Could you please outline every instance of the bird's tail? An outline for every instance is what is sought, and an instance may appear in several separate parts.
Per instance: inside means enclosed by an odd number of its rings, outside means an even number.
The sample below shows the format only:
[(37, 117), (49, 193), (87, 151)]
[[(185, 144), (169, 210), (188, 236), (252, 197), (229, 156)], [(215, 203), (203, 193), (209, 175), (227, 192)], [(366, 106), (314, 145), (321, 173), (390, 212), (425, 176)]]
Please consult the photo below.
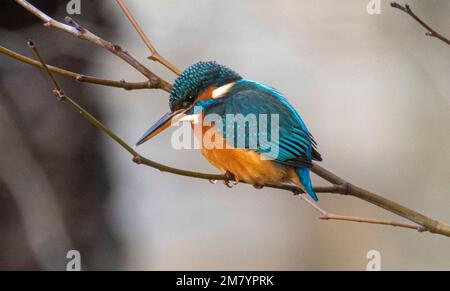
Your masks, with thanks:
[(296, 168), (296, 172), (304, 189), (304, 191), (312, 197), (314, 201), (318, 201), (318, 198), (316, 194), (313, 189), (311, 180), (309, 171), (310, 172), (309, 168)]

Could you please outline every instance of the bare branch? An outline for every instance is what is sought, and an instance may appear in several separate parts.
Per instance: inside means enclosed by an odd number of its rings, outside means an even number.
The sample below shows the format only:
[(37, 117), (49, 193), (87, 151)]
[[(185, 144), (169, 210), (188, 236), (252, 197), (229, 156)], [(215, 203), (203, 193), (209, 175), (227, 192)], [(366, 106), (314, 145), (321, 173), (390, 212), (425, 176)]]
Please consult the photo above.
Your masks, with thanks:
[(161, 170), (159, 171), (174, 173), (174, 174), (205, 179), (212, 180), (220, 180), (224, 179), (224, 175), (217, 175), (205, 174), (173, 168), (153, 161), (143, 157), (129, 145), (112, 131), (104, 125), (93, 116), (64, 93), (47, 65), (46, 64), (37, 49), (34, 41), (30, 40), (28, 43), (29, 47), (34, 51), (42, 66), (52, 82), (54, 88), (53, 92), (59, 101), (63, 101), (72, 107), (76, 111), (80, 113), (86, 120), (97, 128), (105, 133), (129, 153), (133, 156), (133, 161), (138, 164), (142, 164)]
[(19, 4), (44, 22), (44, 26), (57, 29), (93, 43), (109, 51), (126, 62), (146, 77), (148, 78), (152, 88), (157, 88), (170, 92), (171, 88), (171, 84), (165, 81), (151, 71), (139, 62), (126, 51), (124, 51), (121, 47), (103, 39), (77, 24), (70, 17), (66, 17), (66, 21), (75, 25), (74, 27), (57, 21), (47, 15), (35, 7), (25, 0), (14, 0)]
[[(121, 88), (128, 90), (141, 89), (151, 89), (151, 84), (147, 81), (131, 83), (133, 82), (127, 82), (123, 80), (119, 81), (108, 80), (69, 71), (58, 67), (48, 65), (48, 68), (51, 72), (59, 74), (77, 81), (112, 87)], [(22, 55), (18, 53), (1, 46), (0, 47), (0, 52), (15, 59), (20, 61), (34, 66), (39, 68), (43, 68), (40, 62)]]
[(348, 182), (326, 169), (316, 164), (313, 164), (312, 171), (322, 178), (333, 184), (340, 185), (344, 185), (346, 189), (345, 193), (340, 193), (357, 197), (370, 203), (385, 209), (400, 216), (405, 218), (422, 226), (432, 233), (436, 233), (448, 236), (450, 237), (450, 228), (449, 226), (415, 211), (388, 199), (352, 184)]
[(414, 13), (408, 4), (406, 4), (403, 6), (399, 4), (396, 2), (391, 2), (391, 7), (398, 9), (409, 15), (414, 19), (422, 26), (427, 30), (426, 35), (432, 37), (434, 37), (450, 45), (450, 40), (434, 30), (420, 18)]
[(148, 48), (151, 52), (151, 56), (148, 58), (158, 62), (176, 74), (181, 76), (181, 72), (179, 69), (158, 53), (156, 49), (144, 32), (135, 18), (123, 0), (116, 0), (127, 17), (137, 32)]
[(373, 219), (361, 217), (349, 216), (340, 215), (329, 213), (318, 206), (317, 204), (310, 200), (307, 194), (300, 194), (300, 197), (309, 205), (315, 210), (320, 213), (320, 219), (325, 220), (330, 220), (349, 221), (354, 222), (374, 224), (383, 225), (387, 225), (417, 230), (417, 231), (422, 232), (426, 231), (426, 228), (422, 227), (422, 226), (392, 221)]
[(416, 230), (420, 232), (424, 232), (428, 230), (422, 226), (416, 225), (397, 222), (393, 221), (381, 220), (365, 218), (362, 217), (348, 216), (333, 214), (328, 214), (320, 217), (320, 219), (325, 220), (351, 221), (352, 222), (367, 223), (371, 224), (386, 225), (397, 227), (406, 228)]

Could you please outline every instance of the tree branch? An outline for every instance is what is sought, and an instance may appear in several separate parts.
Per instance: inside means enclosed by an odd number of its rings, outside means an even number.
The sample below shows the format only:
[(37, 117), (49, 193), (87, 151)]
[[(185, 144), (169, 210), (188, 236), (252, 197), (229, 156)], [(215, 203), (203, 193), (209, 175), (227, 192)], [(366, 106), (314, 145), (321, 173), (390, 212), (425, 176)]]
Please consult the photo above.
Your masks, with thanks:
[(320, 219), (325, 220), (351, 221), (352, 222), (367, 223), (371, 224), (386, 225), (417, 230), (417, 231), (422, 232), (428, 230), (422, 226), (413, 224), (400, 223), (395, 221), (390, 221), (382, 220), (351, 216), (332, 214), (334, 213), (329, 213), (321, 208), (309, 198), (307, 194), (300, 194), (300, 197), (306, 202), (315, 210), (320, 213)]
[[(51, 72), (59, 74), (77, 81), (112, 87), (121, 88), (128, 90), (141, 89), (151, 89), (151, 83), (147, 81), (131, 83), (123, 80), (119, 81), (108, 80), (69, 71), (58, 67), (48, 65), (48, 68)], [(1, 46), (0, 47), (0, 52), (15, 59), (25, 63), (39, 68), (43, 68), (40, 62), (22, 55), (18, 53)]]
[(367, 223), (371, 224), (386, 225), (397, 227), (406, 228), (416, 230), (420, 232), (424, 232), (428, 230), (426, 228), (422, 226), (403, 223), (401, 223), (394, 221), (371, 219), (360, 217), (348, 216), (333, 214), (326, 214), (328, 215), (321, 216), (320, 219), (325, 220), (351, 221), (352, 222)]
[[(342, 178), (314, 163), (311, 171), (334, 185), (326, 187), (314, 187), (315, 191), (319, 193), (332, 193), (355, 196), (370, 203), (385, 209), (418, 224), (418, 226), (395, 222), (330, 214), (321, 216), (321, 219), (354, 221), (403, 227), (444, 235), (450, 237), (450, 227), (399, 204), (348, 182)], [(51, 70), (45, 63), (36, 48), (34, 42), (30, 41), (29, 45), (34, 51), (39, 60), (41, 66), (46, 72), (52, 81), (55, 88), (53, 92), (58, 99), (66, 103), (71, 107), (78, 112), (90, 123), (105, 133), (132, 155), (134, 163), (143, 164), (160, 170), (161, 171), (189, 177), (204, 179), (212, 181), (223, 181), (228, 182), (230, 178), (226, 175), (218, 175), (201, 173), (173, 168), (153, 161), (142, 156), (129, 145), (74, 101), (64, 94), (53, 75)], [(99, 39), (94, 37), (83, 28), (78, 25), (74, 27), (52, 22), (51, 18), (45, 18), (39, 11), (25, 1), (15, 0), (21, 3), (26, 3), (30, 11), (51, 25), (64, 31), (76, 29), (74, 32), (78, 37), (80, 33), (85, 39), (92, 40), (95, 44)], [(298, 194), (303, 193), (301, 189), (288, 185), (264, 185), (267, 187), (286, 190)], [(131, 62), (130, 65), (134, 66), (137, 63)], [(168, 82), (167, 88), (172, 87)], [(100, 41), (102, 47), (103, 41)]]
[(314, 163), (312, 170), (314, 173), (333, 184), (341, 185), (345, 185), (346, 190), (344, 194), (354, 196), (385, 209), (420, 225), (424, 227), (431, 232), (445, 235), (450, 237), (450, 228), (449, 226), (415, 211), (388, 199), (352, 184), (339, 177), (333, 173)]
[(434, 30), (420, 18), (414, 13), (408, 4), (406, 4), (403, 6), (401, 5), (396, 2), (391, 2), (391, 7), (398, 9), (409, 15), (415, 20), (423, 27), (427, 30), (426, 35), (432, 37), (439, 39), (449, 45), (450, 45), (450, 40)]
[(25, 0), (14, 0), (19, 4), (44, 22), (44, 26), (57, 29), (63, 31), (79, 38), (93, 43), (107, 50), (122, 59), (146, 77), (148, 78), (152, 88), (157, 88), (170, 92), (171, 88), (171, 84), (165, 81), (151, 71), (139, 62), (126, 51), (125, 51), (119, 46), (103, 39), (88, 30), (77, 23), (69, 17), (66, 17), (66, 21), (74, 26), (72, 26), (59, 22), (50, 17), (35, 7)]
[(156, 49), (144, 32), (135, 18), (123, 0), (116, 0), (119, 5), (133, 26), (150, 51), (152, 55), (147, 58), (158, 62), (176, 74), (181, 76), (181, 72), (179, 69), (158, 53)]

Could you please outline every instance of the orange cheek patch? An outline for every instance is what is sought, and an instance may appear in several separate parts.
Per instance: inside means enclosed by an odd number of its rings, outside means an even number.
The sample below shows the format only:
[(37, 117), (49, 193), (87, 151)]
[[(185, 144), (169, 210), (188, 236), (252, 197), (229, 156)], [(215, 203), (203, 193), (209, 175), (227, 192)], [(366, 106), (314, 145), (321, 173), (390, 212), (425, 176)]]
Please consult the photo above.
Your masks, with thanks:
[(219, 87), (212, 86), (202, 92), (198, 97), (196, 101), (204, 100), (208, 100), (212, 98), (213, 92), (214, 90), (218, 88)]

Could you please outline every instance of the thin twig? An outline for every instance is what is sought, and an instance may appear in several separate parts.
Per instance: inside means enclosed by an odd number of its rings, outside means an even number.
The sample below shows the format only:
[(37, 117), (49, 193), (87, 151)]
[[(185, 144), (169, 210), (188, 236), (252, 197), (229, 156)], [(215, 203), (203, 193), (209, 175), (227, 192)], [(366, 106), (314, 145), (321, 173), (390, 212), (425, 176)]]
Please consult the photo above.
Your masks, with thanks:
[(403, 6), (401, 5), (396, 2), (391, 2), (391, 7), (398, 9), (409, 15), (414, 19), (422, 26), (427, 30), (426, 35), (432, 37), (434, 37), (450, 45), (450, 40), (439, 33), (433, 29), (426, 23), (414, 13), (408, 4), (406, 4)]
[[(123, 80), (118, 81), (103, 79), (74, 72), (70, 71), (57, 67), (48, 65), (48, 68), (51, 72), (59, 74), (77, 81), (112, 87), (121, 88), (128, 90), (141, 89), (151, 89), (151, 85), (149, 81), (137, 82), (127, 82)], [(36, 67), (43, 68), (40, 62), (22, 55), (18, 53), (1, 46), (0, 47), (0, 52), (8, 56), (25, 63), (32, 65)]]
[[(77, 37), (81, 39), (89, 41), (109, 51), (126, 62), (146, 77), (148, 78), (152, 88), (156, 88), (164, 90), (167, 92), (171, 92), (171, 84), (165, 81), (151, 71), (139, 62), (126, 51), (119, 46), (103, 39), (78, 24), (71, 26), (57, 21), (47, 15), (35, 7), (25, 0), (14, 0), (19, 4), (44, 22), (44, 26), (61, 30)], [(69, 17), (65, 17), (67, 22), (74, 24), (74, 20)]]
[(356, 197), (387, 210), (422, 226), (432, 233), (442, 234), (450, 237), (450, 226), (428, 217), (416, 211), (410, 209), (393, 201), (374, 193), (350, 183), (328, 170), (316, 164), (313, 164), (312, 171), (317, 175), (331, 183), (337, 185), (343, 185), (346, 190), (344, 194)]
[(355, 222), (364, 223), (383, 225), (387, 225), (404, 228), (413, 229), (422, 232), (428, 230), (422, 226), (414, 224), (400, 223), (401, 222), (382, 220), (374, 219), (362, 217), (351, 216), (341, 215), (329, 213), (318, 206), (317, 204), (310, 200), (306, 193), (299, 196), (310, 206), (315, 210), (320, 213), (320, 219), (325, 220), (334, 220)]
[(135, 29), (150, 51), (152, 55), (147, 58), (158, 62), (176, 74), (181, 76), (181, 71), (175, 66), (162, 56), (158, 52), (139, 24), (134, 16), (123, 0), (116, 0), (119, 5), (129, 20), (132, 25)]
[(349, 221), (354, 222), (365, 223), (381, 225), (387, 225), (391, 226), (411, 229), (416, 230), (420, 232), (424, 232), (428, 230), (425, 227), (417, 225), (402, 223), (394, 221), (380, 220), (360, 217), (339, 215), (330, 213), (328, 214), (320, 217), (320, 219), (324, 220), (328, 220)]

